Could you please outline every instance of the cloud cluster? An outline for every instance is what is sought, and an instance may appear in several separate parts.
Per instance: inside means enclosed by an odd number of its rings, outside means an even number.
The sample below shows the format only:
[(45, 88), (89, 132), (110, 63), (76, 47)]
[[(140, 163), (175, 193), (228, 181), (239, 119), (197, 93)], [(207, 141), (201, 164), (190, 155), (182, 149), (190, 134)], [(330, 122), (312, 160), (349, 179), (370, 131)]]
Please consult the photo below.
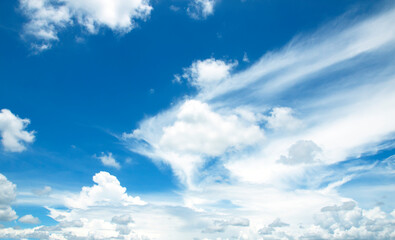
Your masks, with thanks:
[(0, 112), (0, 128), (1, 142), (3, 146), (6, 151), (15, 152), (23, 152), (26, 148), (24, 143), (32, 143), (35, 137), (34, 135), (34, 131), (29, 132), (24, 129), (30, 124), (30, 119), (22, 119), (15, 115), (8, 109), (2, 109)]
[(116, 32), (122, 33), (126, 33), (135, 28), (137, 19), (145, 19), (149, 16), (152, 9), (147, 0), (104, 0), (100, 1), (86, 0), (66, 0), (62, 1), (46, 0), (20, 0), (20, 7), (28, 20), (25, 26), (25, 35), (34, 37), (38, 43), (35, 45), (38, 50), (44, 50), (50, 48), (52, 42), (58, 40), (58, 33), (64, 29), (73, 25), (77, 24), (83, 27), (88, 33), (95, 34), (102, 27), (107, 27)]

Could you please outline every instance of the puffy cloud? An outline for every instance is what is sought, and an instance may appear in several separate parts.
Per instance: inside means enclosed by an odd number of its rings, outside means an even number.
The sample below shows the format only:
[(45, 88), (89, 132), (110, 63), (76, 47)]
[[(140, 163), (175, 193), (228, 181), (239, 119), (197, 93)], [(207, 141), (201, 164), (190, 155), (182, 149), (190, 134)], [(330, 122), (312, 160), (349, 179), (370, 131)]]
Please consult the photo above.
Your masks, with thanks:
[[(208, 157), (215, 157), (220, 156), (228, 151), (237, 151), (255, 144), (263, 139), (263, 132), (257, 124), (246, 119), (241, 116), (231, 112), (223, 113), (217, 113), (206, 103), (196, 100), (187, 100), (181, 105), (176, 107), (170, 112), (160, 117), (147, 120), (137, 129), (131, 134), (124, 134), (125, 141), (133, 139), (142, 140), (150, 145), (145, 149), (138, 149), (134, 150), (156, 159), (169, 163), (175, 172), (185, 184), (192, 184), (192, 179), (195, 169), (201, 165)], [(161, 128), (158, 132), (155, 128)]]
[(17, 217), (16, 213), (10, 206), (11, 203), (15, 200), (16, 196), (16, 185), (9, 181), (4, 175), (0, 174), (0, 221), (11, 221), (16, 219)]
[(35, 137), (34, 135), (34, 131), (29, 132), (24, 129), (30, 124), (30, 119), (22, 119), (15, 115), (8, 109), (2, 109), (0, 113), (0, 125), (1, 141), (3, 146), (6, 151), (17, 152), (23, 152), (26, 148), (24, 143), (29, 143), (33, 142)]
[(11, 221), (17, 219), (18, 216), (17, 216), (15, 211), (9, 206), (0, 206), (0, 221)]
[(191, 0), (191, 1), (187, 9), (187, 11), (190, 17), (196, 19), (206, 19), (208, 16), (213, 14), (214, 12), (214, 5), (216, 4), (216, 0)]
[(20, 7), (29, 21), (25, 26), (25, 34), (35, 37), (39, 42), (36, 46), (37, 50), (44, 50), (50, 48), (51, 42), (58, 39), (58, 32), (76, 23), (84, 27), (89, 32), (93, 34), (97, 32), (99, 28), (105, 26), (117, 32), (124, 33), (128, 32), (136, 26), (135, 19), (144, 19), (148, 17), (152, 9), (147, 0), (104, 0), (100, 1), (88, 0), (66, 0), (62, 1), (44, 0), (20, 0)]
[(217, 156), (221, 154), (231, 147), (240, 148), (253, 144), (262, 139), (263, 135), (261, 129), (256, 125), (250, 125), (244, 124), (236, 115), (224, 116), (212, 111), (208, 105), (199, 101), (193, 100), (188, 100), (181, 107), (174, 124), (163, 129), (163, 134), (160, 140), (159, 145), (161, 149), (168, 150), (173, 152), (182, 153), (213, 156)]
[(86, 209), (91, 206), (108, 206), (106, 205), (115, 206), (142, 205), (147, 204), (139, 198), (141, 197), (135, 197), (129, 196), (126, 192), (126, 188), (121, 186), (120, 183), (116, 177), (102, 171), (96, 174), (93, 178), (93, 180), (96, 184), (91, 187), (83, 187), (79, 195), (71, 198), (67, 198), (65, 204), (71, 208), (75, 208)]
[(192, 63), (190, 67), (184, 69), (183, 78), (187, 79), (192, 85), (201, 88), (206, 88), (211, 87), (217, 84), (223, 80), (230, 76), (230, 72), (237, 64), (237, 62), (231, 63), (227, 63), (221, 60), (217, 60), (213, 58), (211, 58), (204, 60), (198, 60)]
[(121, 167), (120, 165), (112, 155), (112, 154), (110, 151), (107, 155), (102, 152), (102, 155), (97, 157), (99, 159), (100, 159), (103, 165), (116, 168), (116, 169), (120, 169)]
[(26, 215), (18, 219), (18, 221), (22, 223), (33, 224), (39, 224), (40, 222), (39, 218), (33, 216), (29, 214), (30, 215)]
[(310, 164), (315, 162), (318, 161), (317, 157), (320, 152), (322, 151), (313, 141), (301, 140), (294, 144), (289, 148), (288, 157), (282, 156), (281, 157), (278, 162), (291, 165), (299, 164), (303, 163)]

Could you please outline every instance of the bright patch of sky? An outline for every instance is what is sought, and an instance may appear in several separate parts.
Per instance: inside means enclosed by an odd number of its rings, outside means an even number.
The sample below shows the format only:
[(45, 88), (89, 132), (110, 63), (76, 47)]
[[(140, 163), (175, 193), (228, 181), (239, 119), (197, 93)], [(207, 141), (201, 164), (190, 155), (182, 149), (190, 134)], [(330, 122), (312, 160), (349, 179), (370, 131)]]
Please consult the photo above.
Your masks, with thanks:
[(87, 0), (0, 1), (0, 228), (0, 238), (7, 239), (389, 239), (395, 238), (395, 174), (395, 62), (393, 58), (395, 51), (395, 5), (387, 1), (244, 1), (190, 0), (186, 1), (108, 0), (95, 1)]

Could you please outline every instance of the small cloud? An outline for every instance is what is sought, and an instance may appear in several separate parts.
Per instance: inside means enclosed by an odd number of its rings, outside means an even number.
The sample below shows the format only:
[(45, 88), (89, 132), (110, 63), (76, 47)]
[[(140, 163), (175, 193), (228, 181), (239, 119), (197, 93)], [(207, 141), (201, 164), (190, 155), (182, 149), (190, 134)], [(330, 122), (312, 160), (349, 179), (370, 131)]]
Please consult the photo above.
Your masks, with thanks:
[(181, 76), (179, 74), (175, 74), (173, 79), (172, 82), (172, 83), (176, 83), (181, 84), (182, 82)]
[(198, 60), (192, 63), (190, 67), (184, 69), (184, 72), (182, 76), (185, 79), (192, 85), (202, 88), (206, 88), (214, 85), (225, 79), (230, 76), (231, 70), (238, 64), (237, 61), (233, 62), (226, 62), (221, 60), (217, 60), (213, 58), (211, 58), (204, 60)]
[(53, 189), (49, 186), (46, 186), (42, 189), (36, 189), (32, 191), (35, 195), (40, 196), (44, 196), (49, 194), (52, 190)]
[(155, 89), (152, 88), (149, 90), (149, 94), (154, 94), (155, 93)]
[(206, 19), (208, 16), (213, 14), (214, 12), (214, 6), (216, 2), (215, 0), (194, 0), (192, 1), (191, 1), (187, 9), (187, 12), (190, 17), (196, 19)]
[(129, 157), (125, 159), (125, 163), (130, 164), (134, 163), (133, 162), (133, 159)]
[(171, 8), (169, 9), (175, 12), (179, 11), (180, 9), (180, 7), (173, 5), (172, 5), (168, 8)]
[(284, 227), (289, 226), (289, 224), (283, 222), (278, 218), (276, 219), (272, 222), (272, 223), (267, 226), (271, 228)]
[(284, 156), (280, 156), (282, 157), (277, 161), (284, 164), (293, 165), (305, 163), (308, 164), (314, 163), (318, 161), (318, 154), (323, 150), (312, 141), (310, 140), (300, 140), (294, 144), (290, 147), (288, 153), (288, 157)]
[(121, 167), (120, 165), (113, 156), (111, 152), (110, 151), (107, 155), (102, 152), (102, 155), (97, 157), (96, 158), (100, 159), (103, 165), (116, 168), (116, 169), (120, 169)]
[(250, 62), (250, 61), (246, 52), (245, 51), (243, 57), (242, 61), (245, 62)]
[(39, 224), (40, 222), (40, 221), (37, 217), (33, 217), (33, 216), (29, 214), (30, 215), (26, 215), (20, 218), (19, 219), (18, 221), (22, 223), (33, 224)]
[(291, 108), (285, 107), (276, 107), (271, 110), (270, 116), (264, 117), (264, 118), (267, 122), (266, 127), (275, 130), (280, 130), (286, 131), (284, 130), (290, 131), (295, 130), (301, 127), (302, 125), (301, 121), (293, 116), (293, 111)]
[(77, 36), (76, 35), (75, 40), (77, 43), (84, 43), (85, 42), (85, 38)]

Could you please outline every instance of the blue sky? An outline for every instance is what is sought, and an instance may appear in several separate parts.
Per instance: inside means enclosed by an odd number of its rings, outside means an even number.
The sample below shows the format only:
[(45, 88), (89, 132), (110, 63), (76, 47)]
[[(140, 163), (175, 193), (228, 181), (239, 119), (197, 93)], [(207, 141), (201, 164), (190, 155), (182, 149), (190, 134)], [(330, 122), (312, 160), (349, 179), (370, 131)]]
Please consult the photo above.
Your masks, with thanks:
[(393, 239), (395, 219), (394, 151), (395, 115), (395, 30), (395, 5), (389, 1), (349, 1), (167, 0), (101, 0), (21, 0), (0, 2), (0, 239), (334, 239)]

